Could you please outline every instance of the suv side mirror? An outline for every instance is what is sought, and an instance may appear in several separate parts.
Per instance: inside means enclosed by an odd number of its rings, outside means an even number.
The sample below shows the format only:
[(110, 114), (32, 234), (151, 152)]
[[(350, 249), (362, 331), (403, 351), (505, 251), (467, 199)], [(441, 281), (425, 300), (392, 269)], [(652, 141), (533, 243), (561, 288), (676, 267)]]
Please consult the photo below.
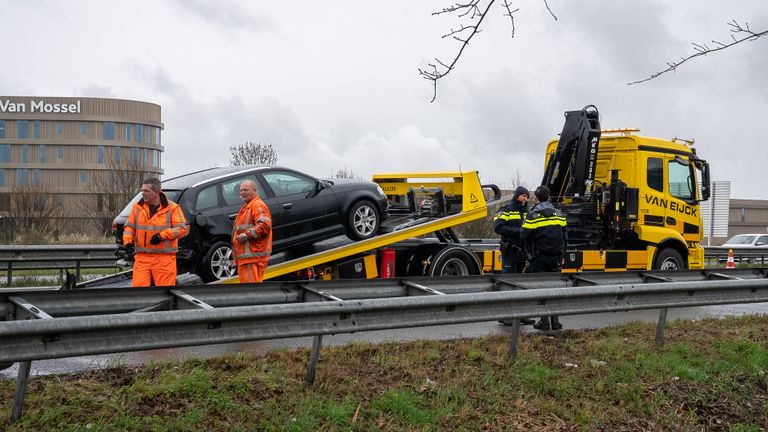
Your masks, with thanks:
[(201, 213), (196, 215), (194, 219), (196, 224), (201, 227), (204, 227), (207, 223), (207, 217), (203, 214)]

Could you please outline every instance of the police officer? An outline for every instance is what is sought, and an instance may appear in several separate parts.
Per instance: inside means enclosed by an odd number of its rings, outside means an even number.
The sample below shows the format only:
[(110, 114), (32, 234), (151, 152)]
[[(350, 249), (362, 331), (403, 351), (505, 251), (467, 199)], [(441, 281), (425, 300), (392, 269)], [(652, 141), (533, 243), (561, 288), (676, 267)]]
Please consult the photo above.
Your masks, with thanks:
[[(567, 243), (566, 217), (549, 202), (550, 194), (549, 188), (542, 185), (537, 188), (534, 193), (537, 204), (527, 215), (522, 225), (520, 235), (529, 258), (528, 269), (530, 273), (559, 271), (564, 257)], [(534, 324), (534, 328), (541, 330), (558, 330), (563, 328), (557, 316), (541, 317), (540, 321)]]
[(501, 207), (494, 217), (493, 223), (494, 231), (501, 236), (500, 247), (502, 262), (502, 273), (522, 273), (525, 263), (525, 259), (520, 238), (521, 227), (525, 218), (527, 209), (526, 205), (528, 200), (529, 192), (524, 186), (518, 186), (515, 191), (511, 202), (505, 206)]
[[(500, 243), (500, 249), (502, 261), (502, 273), (522, 273), (525, 266), (525, 257), (520, 237), (521, 227), (526, 216), (527, 206), (529, 192), (524, 186), (518, 186), (515, 191), (511, 202), (505, 206), (501, 207), (494, 217), (493, 222), (494, 231), (501, 236)], [(525, 318), (520, 320), (521, 324), (528, 325), (533, 324), (535, 320)], [(506, 325), (512, 325), (513, 320), (499, 320), (500, 323)]]

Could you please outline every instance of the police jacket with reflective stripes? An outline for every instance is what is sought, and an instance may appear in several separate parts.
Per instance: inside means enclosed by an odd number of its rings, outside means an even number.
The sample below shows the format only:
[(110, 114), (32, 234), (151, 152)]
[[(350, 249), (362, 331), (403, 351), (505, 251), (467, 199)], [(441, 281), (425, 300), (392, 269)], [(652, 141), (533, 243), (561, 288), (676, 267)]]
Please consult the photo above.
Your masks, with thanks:
[[(150, 217), (150, 209), (148, 204), (141, 198), (133, 207), (124, 227), (123, 244), (134, 243), (136, 253), (175, 254), (178, 250), (178, 239), (185, 236), (189, 231), (183, 212), (177, 204), (167, 199), (166, 195), (160, 192), (160, 205), (156, 212)], [(150, 245), (150, 238), (158, 232), (163, 241), (156, 245)]]
[(526, 207), (517, 201), (513, 202), (502, 207), (499, 210), (495, 215), (493, 221), (493, 227), (495, 232), (501, 236), (504, 242), (508, 242), (519, 247), (523, 247), (520, 237), (521, 227), (526, 216)]
[[(252, 263), (268, 261), (271, 253), (272, 241), (272, 223), (271, 214), (266, 204), (257, 195), (241, 208), (234, 222), (233, 226), (232, 243), (236, 261), (238, 265)], [(248, 239), (246, 243), (239, 243), (236, 239), (241, 233), (245, 233)]]
[(541, 255), (552, 255), (559, 256), (565, 253), (567, 242), (566, 220), (565, 216), (548, 202), (543, 202), (538, 204), (527, 214), (524, 222), (521, 228), (521, 237), (528, 251), (535, 257)]

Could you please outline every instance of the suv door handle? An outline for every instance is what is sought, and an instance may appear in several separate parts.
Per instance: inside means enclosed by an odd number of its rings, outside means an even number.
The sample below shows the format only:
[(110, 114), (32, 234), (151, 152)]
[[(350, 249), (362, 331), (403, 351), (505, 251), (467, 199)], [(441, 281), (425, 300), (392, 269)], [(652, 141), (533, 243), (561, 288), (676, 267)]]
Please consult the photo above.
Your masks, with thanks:
[(289, 209), (292, 208), (293, 203), (285, 203), (281, 206), (285, 209)]
[(666, 224), (669, 225), (676, 225), (676, 219), (672, 217), (667, 217), (666, 220)]

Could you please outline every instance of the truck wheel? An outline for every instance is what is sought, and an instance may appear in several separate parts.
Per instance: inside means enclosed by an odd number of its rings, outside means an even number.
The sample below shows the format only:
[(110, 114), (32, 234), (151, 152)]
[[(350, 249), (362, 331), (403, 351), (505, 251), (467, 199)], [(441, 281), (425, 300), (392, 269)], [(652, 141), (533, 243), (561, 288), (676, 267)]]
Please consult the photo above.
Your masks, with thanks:
[(201, 264), (200, 276), (206, 282), (224, 279), (236, 275), (236, 268), (230, 268), (230, 264), (234, 258), (232, 247), (228, 242), (220, 241), (213, 244), (204, 257)]
[(685, 263), (679, 252), (671, 248), (665, 248), (658, 253), (654, 263), (654, 269), (665, 270), (680, 270), (685, 269)]
[(479, 272), (477, 265), (465, 250), (457, 248), (451, 248), (440, 251), (434, 258), (434, 260), (430, 266), (428, 276), (458, 276), (477, 275)]
[(373, 237), (378, 231), (380, 224), (380, 218), (374, 204), (366, 200), (356, 202), (351, 208), (347, 218), (347, 236), (353, 240), (363, 240)]

